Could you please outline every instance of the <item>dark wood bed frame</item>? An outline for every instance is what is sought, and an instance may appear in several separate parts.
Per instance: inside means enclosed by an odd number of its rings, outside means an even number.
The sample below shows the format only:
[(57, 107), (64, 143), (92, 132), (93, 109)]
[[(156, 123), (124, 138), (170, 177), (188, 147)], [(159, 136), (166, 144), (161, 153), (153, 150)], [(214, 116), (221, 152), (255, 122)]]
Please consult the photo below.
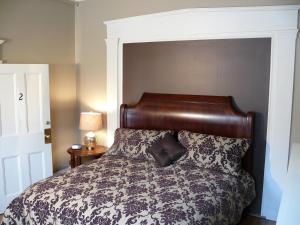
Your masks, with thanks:
[[(243, 113), (234, 107), (231, 96), (211, 96), (189, 95), (160, 94), (152, 93), (144, 93), (142, 97), (138, 103), (134, 105), (129, 105), (125, 104), (121, 105), (120, 114), (120, 127), (123, 128), (146, 129), (163, 130), (169, 129), (174, 131), (185, 130), (202, 133), (235, 138), (247, 138), (252, 140), (252, 145), (253, 147), (254, 112)], [(243, 168), (252, 175), (252, 150), (248, 151), (243, 160)]]

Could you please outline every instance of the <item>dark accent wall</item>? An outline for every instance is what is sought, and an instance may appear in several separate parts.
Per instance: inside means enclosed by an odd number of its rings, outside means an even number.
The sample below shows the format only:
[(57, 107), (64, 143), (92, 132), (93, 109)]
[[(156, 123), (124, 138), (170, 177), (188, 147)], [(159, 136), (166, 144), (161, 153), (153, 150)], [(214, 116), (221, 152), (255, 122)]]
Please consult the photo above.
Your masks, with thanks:
[(123, 61), (123, 103), (136, 103), (141, 96), (143, 92), (149, 92), (181, 94), (214, 95), (229, 95), (233, 96), (236, 104), (243, 111), (256, 111), (254, 158), (254, 173), (257, 186), (257, 198), (249, 209), (253, 213), (260, 214), (263, 180), (265, 151), (268, 107), (271, 39), (267, 38), (257, 38), (253, 39), (202, 40), (190, 41), (161, 42), (145, 43), (136, 43), (124, 44), (123, 52), (124, 56)]

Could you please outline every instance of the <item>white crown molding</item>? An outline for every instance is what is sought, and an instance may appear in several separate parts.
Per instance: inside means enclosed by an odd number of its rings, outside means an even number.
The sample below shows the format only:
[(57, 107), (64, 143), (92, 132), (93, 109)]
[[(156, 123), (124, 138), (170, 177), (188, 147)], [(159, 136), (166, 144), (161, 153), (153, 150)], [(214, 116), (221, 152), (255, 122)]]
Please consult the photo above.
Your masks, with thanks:
[(212, 13), (215, 12), (221, 13), (222, 12), (232, 13), (237, 12), (247, 12), (256, 11), (254, 12), (263, 11), (272, 11), (285, 10), (283, 11), (292, 10), (299, 10), (300, 6), (300, 5), (282, 5), (278, 6), (264, 6), (242, 7), (229, 7), (207, 8), (190, 8), (177, 10), (169, 11), (165, 12), (155, 13), (144, 15), (129, 17), (117, 19), (112, 20), (104, 21), (104, 24), (108, 25), (109, 24), (120, 23), (118, 24), (130, 21), (136, 21), (140, 20), (149, 19), (160, 17), (165, 17), (178, 15), (182, 14), (208, 12)]
[[(294, 5), (286, 5), (282, 6), (243, 7), (208, 8), (198, 8), (178, 10), (141, 16), (131, 17), (103, 22), (107, 25), (107, 38), (116, 38), (120, 37), (124, 40), (128, 40), (130, 42), (134, 42), (135, 39), (145, 39), (143, 40), (165, 37), (166, 39), (170, 39), (174, 38), (174, 33), (173, 35), (171, 29), (180, 29), (185, 32), (176, 33), (181, 36), (188, 33), (189, 37), (191, 32), (196, 36), (202, 35), (221, 34), (240, 33), (246, 33), (269, 32), (283, 30), (293, 30), (297, 29), (298, 21), (298, 11), (300, 6)], [(145, 28), (145, 23), (153, 29), (155, 29), (151, 32), (144, 32)], [(201, 29), (194, 29), (193, 23), (196, 23)], [(130, 33), (126, 31), (130, 29)], [(160, 28), (165, 27), (164, 30)]]

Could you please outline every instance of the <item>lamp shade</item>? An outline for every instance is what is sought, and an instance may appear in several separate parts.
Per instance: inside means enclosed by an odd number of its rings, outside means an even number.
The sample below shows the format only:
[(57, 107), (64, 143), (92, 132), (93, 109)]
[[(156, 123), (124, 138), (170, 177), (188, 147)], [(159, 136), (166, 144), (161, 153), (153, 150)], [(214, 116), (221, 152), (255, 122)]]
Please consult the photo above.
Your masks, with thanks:
[(80, 127), (79, 125), (80, 130), (93, 131), (95, 131), (101, 129), (102, 125), (102, 120), (101, 113), (93, 112), (82, 112), (80, 115)]

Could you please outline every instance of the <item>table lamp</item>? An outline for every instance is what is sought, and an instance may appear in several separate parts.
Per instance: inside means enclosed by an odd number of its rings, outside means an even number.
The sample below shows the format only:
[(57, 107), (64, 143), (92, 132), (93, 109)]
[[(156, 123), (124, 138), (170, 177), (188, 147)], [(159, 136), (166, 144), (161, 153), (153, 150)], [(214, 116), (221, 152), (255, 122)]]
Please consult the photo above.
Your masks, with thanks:
[(96, 145), (96, 140), (94, 131), (101, 129), (102, 125), (102, 120), (101, 113), (95, 112), (82, 112), (80, 115), (80, 127), (79, 125), (80, 130), (86, 131), (90, 131), (85, 135), (84, 140), (84, 144), (85, 144), (87, 149), (90, 150), (94, 149)]

